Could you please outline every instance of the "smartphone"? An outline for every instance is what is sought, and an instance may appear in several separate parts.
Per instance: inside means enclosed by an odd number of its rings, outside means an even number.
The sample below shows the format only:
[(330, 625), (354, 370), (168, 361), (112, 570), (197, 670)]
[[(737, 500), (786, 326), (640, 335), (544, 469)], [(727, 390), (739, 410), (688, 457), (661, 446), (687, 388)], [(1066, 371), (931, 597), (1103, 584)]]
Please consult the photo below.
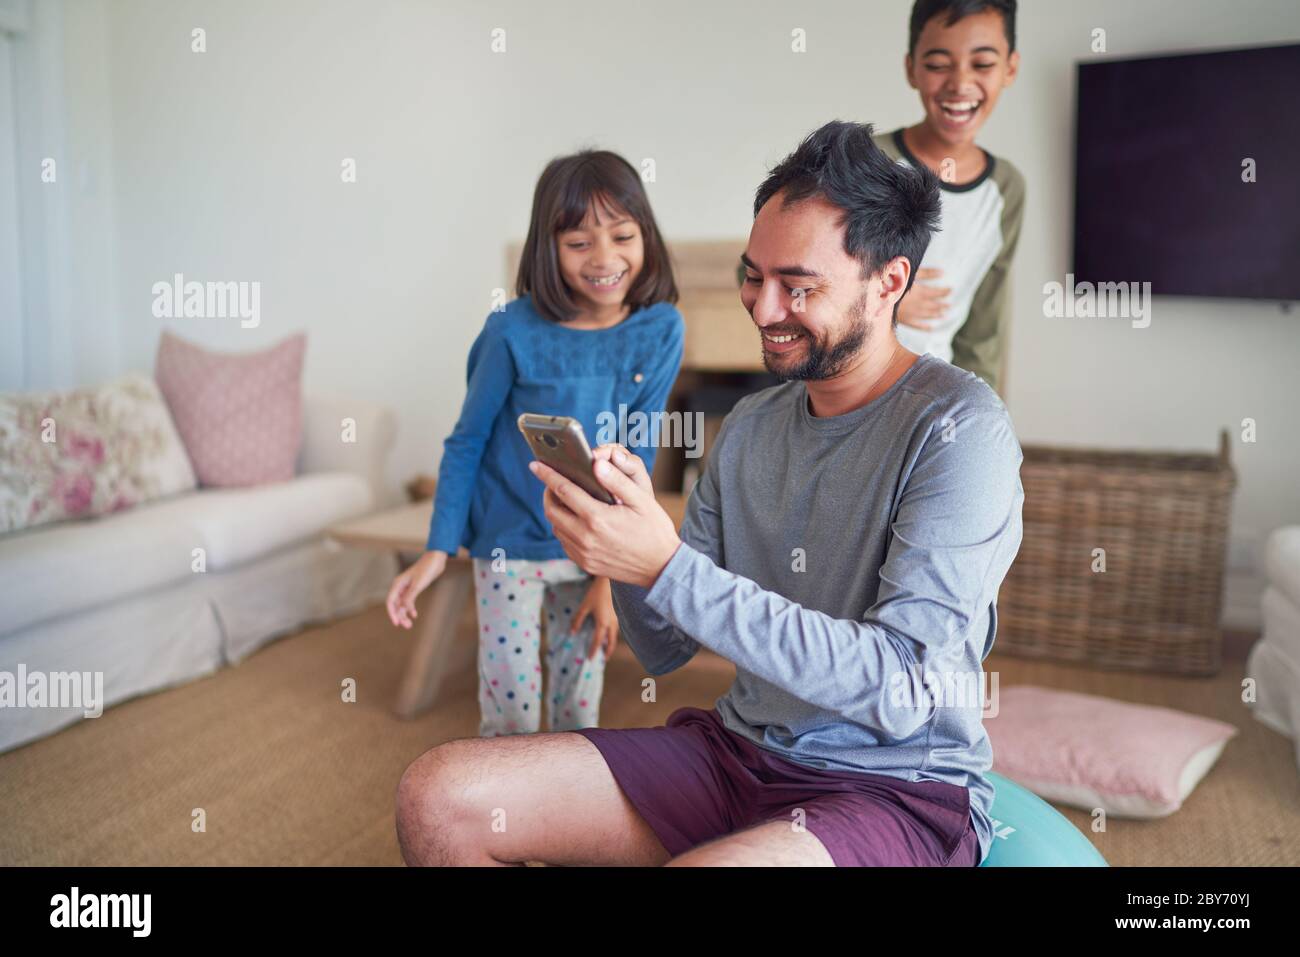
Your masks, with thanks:
[(594, 460), (580, 422), (572, 417), (523, 414), (517, 420), (518, 427), (538, 460), (549, 466), (599, 500), (607, 504), (616, 504), (616, 500), (597, 480), (594, 473)]

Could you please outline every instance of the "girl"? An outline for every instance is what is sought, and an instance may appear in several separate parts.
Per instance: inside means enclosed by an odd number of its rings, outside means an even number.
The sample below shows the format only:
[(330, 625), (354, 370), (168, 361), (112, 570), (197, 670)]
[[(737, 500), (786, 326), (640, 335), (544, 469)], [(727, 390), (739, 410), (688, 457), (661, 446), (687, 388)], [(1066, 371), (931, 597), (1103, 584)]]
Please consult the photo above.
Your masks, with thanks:
[[(604, 667), (618, 634), (608, 578), (592, 578), (566, 557), (542, 511), (542, 486), (527, 470), (533, 457), (515, 422), (522, 412), (578, 418), (592, 446), (615, 439), (597, 429), (637, 411), (649, 416), (662, 410), (683, 358), (683, 326), (672, 269), (639, 175), (622, 157), (607, 151), (585, 151), (551, 161), (536, 186), (529, 229), (516, 278), (517, 299), (490, 315), (469, 354), (467, 394), (452, 435), (445, 442), (426, 554), (394, 580), (386, 603), (393, 625), (411, 628), (416, 596), (444, 571), (448, 557), (465, 545), (473, 559), (479, 646), (480, 736), (538, 731), (544, 701), (551, 731), (597, 726)], [(633, 449), (652, 470), (656, 449), (651, 444)], [(547, 686), (543, 692), (540, 631), (546, 634)]]

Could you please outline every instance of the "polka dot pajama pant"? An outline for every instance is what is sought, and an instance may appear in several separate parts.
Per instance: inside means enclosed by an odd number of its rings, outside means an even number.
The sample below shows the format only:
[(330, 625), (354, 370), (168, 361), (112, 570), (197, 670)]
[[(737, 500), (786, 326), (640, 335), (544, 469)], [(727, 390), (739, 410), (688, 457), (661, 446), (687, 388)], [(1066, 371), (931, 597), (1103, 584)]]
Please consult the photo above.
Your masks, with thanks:
[[(605, 651), (601, 648), (593, 660), (587, 657), (595, 625), (590, 615), (576, 635), (568, 631), (593, 579), (568, 559), (537, 561), (475, 559), (473, 563), (479, 633), (478, 671), (479, 675), (480, 737), (538, 732), (545, 700), (549, 731), (558, 731), (597, 726), (605, 663)], [(541, 658), (542, 633), (546, 636), (546, 682), (544, 691)]]

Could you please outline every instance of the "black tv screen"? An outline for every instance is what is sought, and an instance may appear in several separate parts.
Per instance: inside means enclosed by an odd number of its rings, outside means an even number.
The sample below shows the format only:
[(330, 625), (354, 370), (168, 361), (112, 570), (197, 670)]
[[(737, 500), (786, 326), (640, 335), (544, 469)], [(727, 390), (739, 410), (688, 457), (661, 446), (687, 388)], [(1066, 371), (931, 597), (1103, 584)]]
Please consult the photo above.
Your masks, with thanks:
[(1300, 301), (1300, 65), (1300, 44), (1230, 51), (1082, 63), (1078, 65), (1073, 269), (1076, 282), (1151, 282), (1152, 294)]

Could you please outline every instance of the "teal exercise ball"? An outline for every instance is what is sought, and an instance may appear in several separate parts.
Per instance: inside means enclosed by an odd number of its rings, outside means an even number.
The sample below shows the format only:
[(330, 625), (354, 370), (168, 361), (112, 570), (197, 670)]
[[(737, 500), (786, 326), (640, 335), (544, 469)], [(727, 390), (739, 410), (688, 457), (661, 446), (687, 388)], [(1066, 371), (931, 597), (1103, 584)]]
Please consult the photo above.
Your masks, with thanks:
[(1049, 804), (1023, 787), (996, 773), (990, 772), (986, 775), (996, 790), (990, 814), (994, 822), (994, 834), (989, 853), (980, 866), (985, 867), (1009, 866), (1014, 867), (1107, 867), (1107, 862), (1087, 837)]

